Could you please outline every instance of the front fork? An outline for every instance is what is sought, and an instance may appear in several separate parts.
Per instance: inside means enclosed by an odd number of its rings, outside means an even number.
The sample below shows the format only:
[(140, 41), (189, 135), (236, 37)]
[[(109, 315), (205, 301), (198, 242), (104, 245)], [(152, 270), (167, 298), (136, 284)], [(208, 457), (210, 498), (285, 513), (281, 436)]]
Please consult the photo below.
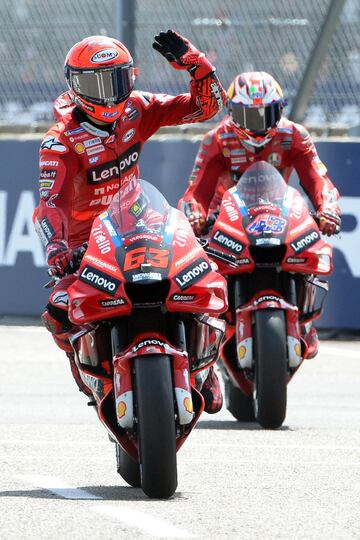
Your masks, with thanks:
[(112, 332), (114, 387), (117, 420), (120, 427), (129, 430), (134, 429), (134, 418), (133, 367), (133, 359), (138, 356), (146, 357), (148, 355), (161, 354), (171, 357), (173, 378), (174, 395), (177, 406), (178, 420), (179, 425), (188, 425), (193, 421), (194, 411), (192, 399), (188, 356), (186, 352), (185, 332), (182, 320), (178, 320), (176, 331), (177, 348), (170, 344), (163, 335), (146, 332), (136, 337), (130, 344), (125, 345), (125, 340), (122, 328), (117, 325), (113, 327)]
[(237, 364), (237, 369), (253, 370), (254, 366), (254, 354), (253, 331), (254, 312), (263, 309), (280, 309), (285, 311), (287, 342), (288, 367), (292, 370), (296, 370), (303, 360), (301, 348), (300, 336), (299, 311), (297, 307), (297, 297), (295, 280), (290, 278), (287, 298), (287, 301), (277, 290), (267, 289), (255, 293), (250, 300), (246, 299), (241, 283), (237, 280), (234, 285), (235, 337), (236, 342)]

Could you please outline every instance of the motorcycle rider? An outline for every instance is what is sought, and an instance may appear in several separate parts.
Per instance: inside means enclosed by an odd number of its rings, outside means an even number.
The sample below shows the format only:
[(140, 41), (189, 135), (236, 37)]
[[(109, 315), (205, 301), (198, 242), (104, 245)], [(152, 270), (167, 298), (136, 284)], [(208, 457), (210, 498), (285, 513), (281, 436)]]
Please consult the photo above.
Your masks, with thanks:
[[(339, 194), (327, 175), (327, 169), (320, 159), (309, 133), (302, 125), (294, 123), (283, 116), (283, 111), (286, 104), (281, 87), (271, 75), (265, 72), (244, 72), (235, 77), (227, 92), (228, 99), (227, 104), (228, 115), (212, 130), (205, 134), (200, 145), (189, 181), (189, 185), (179, 205), (187, 216), (196, 234), (201, 234), (208, 215), (214, 212), (220, 204), (224, 192), (237, 182), (243, 173), (251, 163), (263, 160), (268, 162), (279, 170), (287, 183), (294, 168), (297, 172), (301, 185), (313, 204), (319, 218), (319, 226), (322, 233), (329, 236), (339, 232), (341, 223), (341, 214), (338, 204)], [(318, 349), (318, 337), (315, 329), (308, 326), (302, 330), (308, 346), (309, 357), (315, 356)]]
[[(64, 277), (71, 264), (74, 249), (82, 245), (88, 239), (94, 218), (106, 210), (113, 197), (122, 185), (135, 179), (139, 176), (138, 160), (143, 144), (162, 126), (204, 121), (212, 117), (222, 108), (225, 98), (225, 93), (215, 73), (215, 69), (202, 53), (188, 40), (172, 30), (156, 35), (153, 47), (168, 60), (173, 68), (188, 71), (191, 77), (190, 93), (174, 96), (135, 91), (133, 87), (137, 72), (130, 53), (122, 43), (115, 39), (102, 36), (90, 36), (75, 44), (68, 53), (65, 62), (65, 75), (69, 90), (58, 97), (54, 104), (54, 114), (57, 121), (49, 130), (41, 143), (40, 154), (40, 176), (39, 180), (40, 202), (34, 213), (35, 227), (46, 248), (47, 263), (54, 275), (61, 278), (52, 293), (42, 319), (58, 346), (67, 353), (75, 380), (80, 388), (87, 393), (78, 373), (67, 333), (72, 326), (67, 313), (68, 302), (67, 289), (76, 278), (71, 274)], [(210, 376), (204, 387), (213, 383)]]

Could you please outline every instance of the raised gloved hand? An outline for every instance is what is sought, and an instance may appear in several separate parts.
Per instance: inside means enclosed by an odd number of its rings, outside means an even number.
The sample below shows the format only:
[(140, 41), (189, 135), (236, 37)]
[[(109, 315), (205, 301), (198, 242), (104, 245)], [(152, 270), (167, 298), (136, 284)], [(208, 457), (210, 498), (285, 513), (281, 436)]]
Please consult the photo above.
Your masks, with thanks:
[(325, 235), (329, 236), (340, 233), (341, 223), (340, 209), (335, 206), (328, 206), (324, 205), (318, 209), (317, 213), (319, 220), (319, 227), (321, 232)]
[(189, 70), (193, 76), (195, 71), (200, 65), (206, 67), (208, 73), (215, 70), (215, 69), (205, 57), (203, 53), (198, 50), (190, 41), (173, 30), (169, 30), (166, 32), (161, 32), (155, 36), (152, 46), (156, 50), (166, 58), (175, 69), (185, 70)]
[(183, 201), (181, 205), (181, 210), (183, 211), (187, 218), (196, 235), (200, 235), (202, 232), (206, 222), (206, 217), (201, 204), (194, 199), (190, 199), (192, 200)]
[(73, 251), (69, 247), (66, 241), (59, 240), (59, 241), (49, 243), (46, 248), (47, 262), (48, 266), (52, 271), (52, 275), (55, 275), (61, 278), (71, 266), (73, 255)]

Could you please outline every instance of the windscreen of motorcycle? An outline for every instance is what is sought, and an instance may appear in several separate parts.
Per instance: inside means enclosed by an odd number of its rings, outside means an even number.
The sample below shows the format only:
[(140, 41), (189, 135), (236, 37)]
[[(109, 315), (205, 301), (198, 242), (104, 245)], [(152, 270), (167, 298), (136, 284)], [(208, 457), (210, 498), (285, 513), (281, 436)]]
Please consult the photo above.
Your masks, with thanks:
[(275, 204), (282, 207), (283, 200), (287, 190), (287, 185), (279, 171), (265, 161), (261, 161), (253, 164), (243, 173), (235, 189), (247, 207), (251, 207), (256, 205), (269, 204)]
[(115, 196), (108, 210), (109, 215), (116, 234), (121, 240), (116, 249), (115, 257), (127, 281), (136, 284), (146, 284), (152, 282), (158, 282), (166, 279), (170, 268), (173, 251), (171, 245), (171, 237), (168, 233), (166, 227), (171, 210), (170, 206), (162, 194), (151, 184), (143, 180), (133, 179), (124, 185)]
[(145, 180), (133, 179), (125, 184), (114, 197), (108, 210), (110, 217), (118, 232), (125, 239), (140, 234), (155, 237), (163, 237), (170, 210), (170, 205), (157, 188)]

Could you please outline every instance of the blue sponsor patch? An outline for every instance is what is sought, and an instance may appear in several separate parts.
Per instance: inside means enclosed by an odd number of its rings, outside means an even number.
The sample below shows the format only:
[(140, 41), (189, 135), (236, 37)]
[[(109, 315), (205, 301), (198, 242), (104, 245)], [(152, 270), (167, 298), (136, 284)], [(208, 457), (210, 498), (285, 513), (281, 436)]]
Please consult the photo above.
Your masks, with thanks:
[(86, 130), (82, 127), (79, 127), (65, 132), (66, 137), (67, 136), (70, 136), (78, 134), (83, 132)]

